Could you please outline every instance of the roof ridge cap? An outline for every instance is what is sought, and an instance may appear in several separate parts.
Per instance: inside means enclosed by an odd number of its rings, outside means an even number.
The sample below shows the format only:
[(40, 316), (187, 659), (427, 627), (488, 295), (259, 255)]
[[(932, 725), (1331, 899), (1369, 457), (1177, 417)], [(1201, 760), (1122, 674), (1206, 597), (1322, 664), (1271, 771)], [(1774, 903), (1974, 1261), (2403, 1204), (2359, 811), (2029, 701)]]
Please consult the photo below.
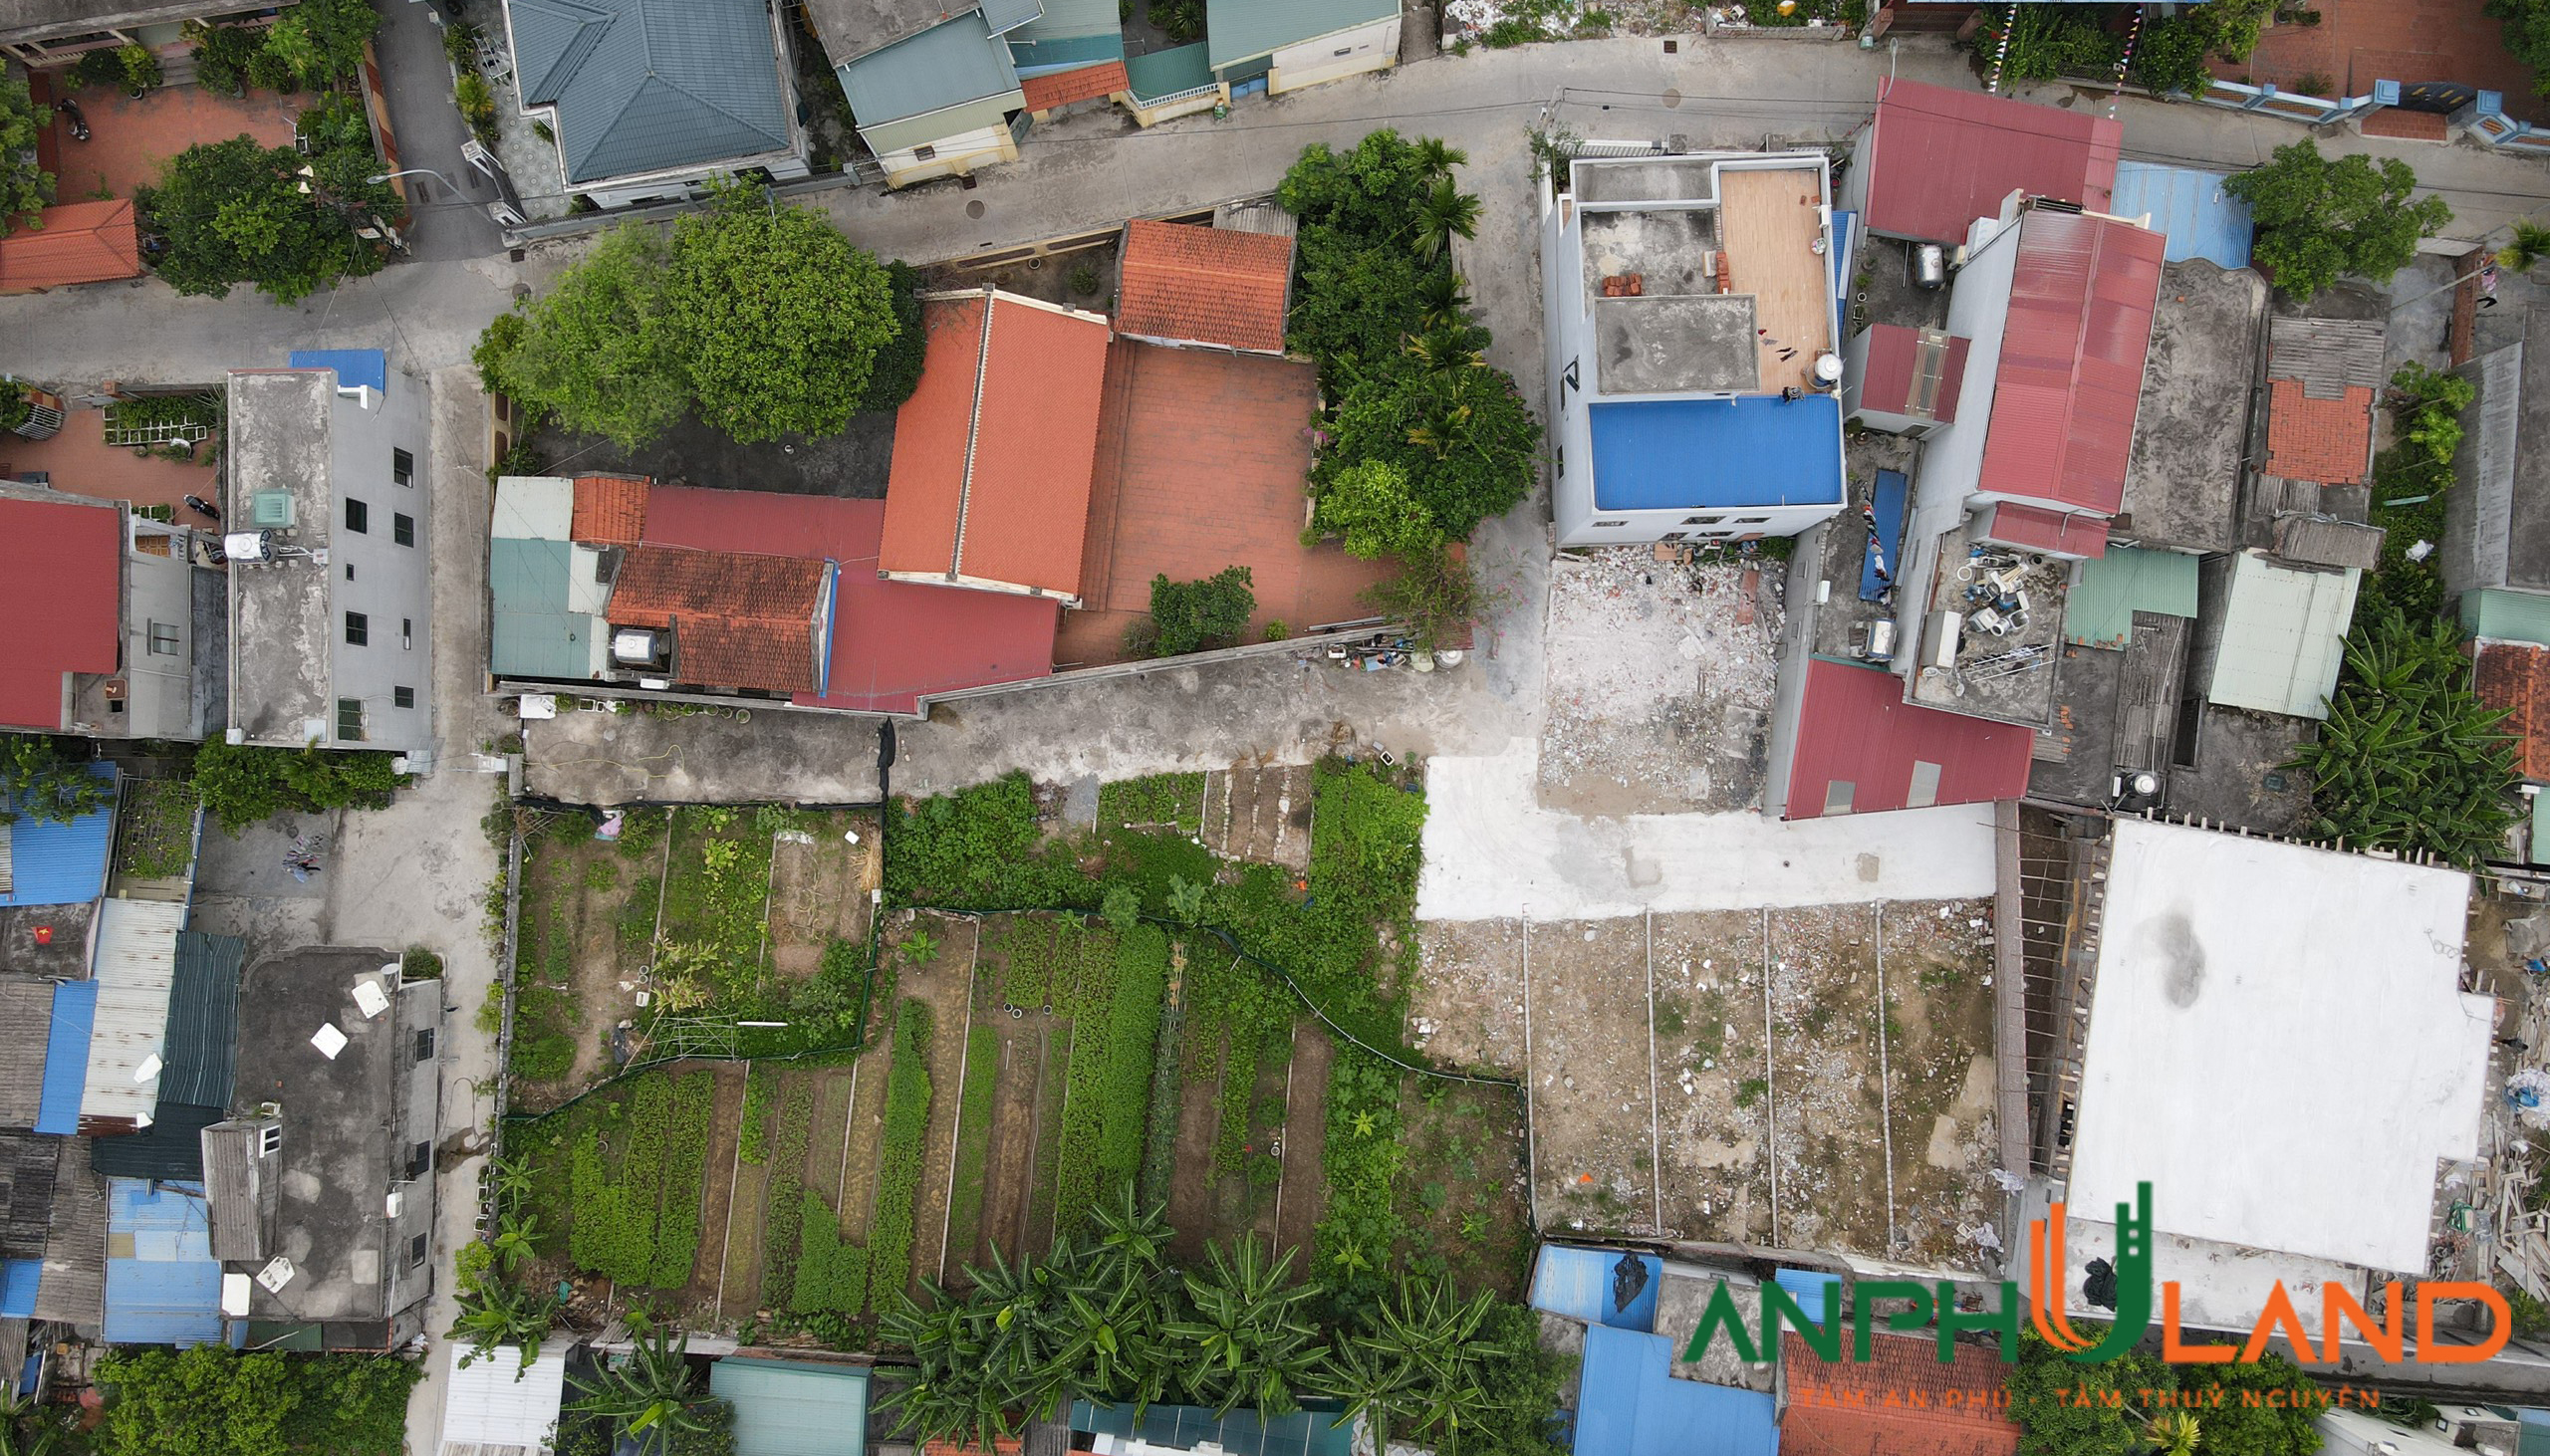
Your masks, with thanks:
[(970, 508), (970, 493), (974, 476), (987, 378), (991, 357), (992, 328), (999, 295), (993, 285), (985, 285), (982, 291), (983, 317), (978, 345), (972, 400), (969, 416), (964, 469), (960, 484), (948, 579), (953, 582), (962, 576), (962, 556)]

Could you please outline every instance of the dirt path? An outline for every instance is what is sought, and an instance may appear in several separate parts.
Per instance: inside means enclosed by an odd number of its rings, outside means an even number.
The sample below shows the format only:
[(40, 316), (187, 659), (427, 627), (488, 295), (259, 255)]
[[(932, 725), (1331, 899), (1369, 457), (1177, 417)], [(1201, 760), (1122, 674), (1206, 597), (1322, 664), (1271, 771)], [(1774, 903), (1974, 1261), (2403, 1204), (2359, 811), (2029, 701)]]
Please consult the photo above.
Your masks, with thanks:
[(1033, 1186), (1039, 1091), (1053, 1019), (1030, 1011), (1015, 1019), (996, 1012), (1001, 1064), (995, 1086), (991, 1138), (986, 1158), (984, 1204), (977, 1241), (969, 1252), (950, 1251), (949, 1264), (986, 1261), (994, 1246), (1010, 1257), (1023, 1251)]
[(1075, 1024), (1059, 1017), (1049, 1022), (1031, 1140), (1032, 1158), (1024, 1236), (1028, 1248), (1041, 1252), (1053, 1248), (1059, 1215), (1056, 1207), (1063, 1110), (1066, 1098), (1068, 1067), (1075, 1037)]
[(1279, 1188), (1274, 1236), (1279, 1249), (1301, 1249), (1297, 1269), (1310, 1268), (1312, 1234), (1325, 1208), (1325, 1182), (1322, 1169), (1326, 1123), (1326, 1096), (1335, 1051), (1331, 1038), (1315, 1020), (1304, 1020), (1297, 1027), (1284, 1133), (1283, 1178)]
[(725, 1262), (727, 1229), (734, 1186), (741, 1114), (747, 1080), (748, 1064), (718, 1064), (710, 1074), (716, 1081), (716, 1094), (708, 1134), (699, 1246), (690, 1282), (678, 1299), (684, 1311), (714, 1311), (719, 1299), (719, 1283)]
[[(1203, 1257), (1203, 1245), (1210, 1229), (1218, 1179), (1212, 1173), (1213, 1148), (1216, 1134), (1218, 1077), (1190, 1076), (1182, 1083), (1175, 1156), (1177, 1175), (1171, 1179), (1167, 1215), (1172, 1231), (1171, 1249), (1180, 1263), (1198, 1263)], [(1218, 1056), (1206, 1065), (1218, 1071)]]
[(838, 1187), (838, 1208), (847, 1240), (865, 1245), (876, 1195), (876, 1172), (882, 1141), (884, 1107), (892, 1064), (892, 1049), (890, 1043), (875, 1045), (862, 1055), (854, 1070), (853, 1098), (844, 1130), (843, 1169)]
[(852, 1067), (826, 1068), (815, 1073), (815, 1094), (803, 1182), (805, 1187), (817, 1191), (828, 1204), (836, 1207), (845, 1169), (845, 1135), (851, 1110), (854, 1073)]
[(742, 1164), (735, 1169), (734, 1192), (727, 1221), (724, 1268), (720, 1287), (719, 1312), (726, 1321), (749, 1319), (761, 1306), (764, 1228), (770, 1170), (767, 1165)]
[(1217, 775), (1206, 800), (1205, 843), (1227, 856), (1306, 869), (1308, 862), (1314, 780), (1313, 770), (1305, 766), (1260, 765), (1245, 761), (1234, 763), (1227, 775)]
[(943, 946), (929, 966), (904, 968), (899, 983), (902, 995), (919, 998), (931, 1006), (934, 1018), (928, 1063), (931, 1092), (927, 1131), (922, 1144), (921, 1172), (914, 1203), (912, 1257), (914, 1273), (935, 1276), (944, 1242), (953, 1150), (961, 1093), (961, 1068), (965, 1058), (974, 962), (978, 947), (979, 925), (966, 921), (939, 921), (931, 927)]

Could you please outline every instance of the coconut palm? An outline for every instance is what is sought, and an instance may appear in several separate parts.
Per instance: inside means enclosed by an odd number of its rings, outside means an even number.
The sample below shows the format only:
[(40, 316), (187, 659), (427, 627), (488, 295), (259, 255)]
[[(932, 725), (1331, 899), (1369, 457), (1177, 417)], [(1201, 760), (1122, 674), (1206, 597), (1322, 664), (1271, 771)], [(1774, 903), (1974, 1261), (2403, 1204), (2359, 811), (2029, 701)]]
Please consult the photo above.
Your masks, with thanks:
[(2512, 236), (2508, 245), (2496, 253), (2496, 260), (2500, 266), (2512, 272), (2526, 273), (2544, 257), (2550, 257), (2550, 226), (2528, 219), (2517, 219), (2512, 226)]
[(1482, 205), (1478, 197), (1462, 192), (1452, 179), (1447, 176), (1437, 179), (1418, 202), (1415, 247), (1419, 258), (1429, 264), (1441, 255), (1452, 237), (1474, 238)]
[(639, 1452), (654, 1456), (671, 1450), (683, 1437), (705, 1434), (715, 1428), (713, 1398), (703, 1398), (695, 1388), (686, 1359), (687, 1336), (638, 1316), (631, 1320), (637, 1339), (632, 1351), (606, 1362), (597, 1376), (570, 1378), (580, 1398), (567, 1404), (566, 1410), (609, 1420), (618, 1431), (634, 1439)]
[(1268, 1419), (1288, 1414), (1299, 1408), (1295, 1390), (1307, 1387), (1328, 1353), (1300, 1307), (1315, 1293), (1311, 1286), (1288, 1284), (1293, 1258), (1291, 1250), (1272, 1260), (1254, 1235), (1246, 1235), (1231, 1254), (1217, 1244), (1207, 1245), (1208, 1269), (1184, 1273), (1183, 1281), (1193, 1312), (1192, 1319), (1170, 1323), (1164, 1332), (1181, 1349), (1183, 1383), (1197, 1400), (1214, 1405), (1217, 1417), (1244, 1401)]

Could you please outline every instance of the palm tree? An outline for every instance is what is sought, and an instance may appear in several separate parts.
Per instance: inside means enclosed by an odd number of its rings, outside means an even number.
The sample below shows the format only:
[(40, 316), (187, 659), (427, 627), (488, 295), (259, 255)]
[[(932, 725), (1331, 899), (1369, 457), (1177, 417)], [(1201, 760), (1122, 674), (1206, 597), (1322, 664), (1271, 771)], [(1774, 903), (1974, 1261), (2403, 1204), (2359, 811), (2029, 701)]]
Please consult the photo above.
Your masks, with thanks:
[(470, 1343), (460, 1362), (464, 1366), (504, 1345), (519, 1345), (521, 1352), (520, 1368), (525, 1371), (536, 1361), (542, 1342), (551, 1327), (554, 1304), (529, 1289), (495, 1278), (486, 1278), (460, 1300), (460, 1316), (445, 1337), (469, 1339)]
[(1194, 1312), (1193, 1319), (1169, 1324), (1164, 1333), (1187, 1351), (1183, 1382), (1196, 1399), (1214, 1404), (1217, 1418), (1245, 1400), (1267, 1419), (1292, 1413), (1299, 1406), (1294, 1392), (1312, 1380), (1328, 1351), (1299, 1308), (1315, 1291), (1308, 1285), (1288, 1285), (1293, 1252), (1272, 1261), (1254, 1235), (1246, 1235), (1229, 1256), (1218, 1244), (1208, 1245), (1208, 1271), (1187, 1271), (1182, 1278)]
[(1458, 273), (1445, 269), (1429, 271), (1420, 278), (1416, 294), (1419, 307), (1418, 321), (1420, 328), (1428, 332), (1466, 322), (1466, 310), (1471, 302), (1465, 293), (1467, 280)]
[(1474, 237), (1482, 205), (1478, 197), (1462, 192), (1454, 181), (1447, 176), (1435, 181), (1418, 204), (1416, 251), (1421, 260), (1430, 263), (1440, 256), (1454, 234), (1466, 240)]
[(2525, 218), (2513, 222), (2511, 242), (2495, 255), (2497, 264), (2511, 272), (2526, 273), (2543, 258), (2550, 255), (2550, 226)]
[(1446, 373), (1462, 369), (1486, 367), (1485, 361), (1479, 351), (1477, 331), (1462, 325), (1445, 325), (1409, 337), (1402, 346), (1402, 352), (1429, 372)]
[(1465, 151), (1451, 146), (1440, 138), (1428, 136), (1419, 138), (1412, 144), (1410, 153), (1417, 165), (1420, 175), (1430, 179), (1448, 177), (1454, 167), (1465, 163), (1467, 159)]
[(716, 1426), (709, 1402), (698, 1398), (686, 1360), (687, 1336), (634, 1315), (631, 1328), (638, 1336), (634, 1349), (612, 1361), (607, 1361), (598, 1376), (571, 1379), (580, 1396), (565, 1409), (610, 1420), (618, 1430), (636, 1439), (639, 1451), (655, 1456), (670, 1450), (680, 1436), (705, 1434)]

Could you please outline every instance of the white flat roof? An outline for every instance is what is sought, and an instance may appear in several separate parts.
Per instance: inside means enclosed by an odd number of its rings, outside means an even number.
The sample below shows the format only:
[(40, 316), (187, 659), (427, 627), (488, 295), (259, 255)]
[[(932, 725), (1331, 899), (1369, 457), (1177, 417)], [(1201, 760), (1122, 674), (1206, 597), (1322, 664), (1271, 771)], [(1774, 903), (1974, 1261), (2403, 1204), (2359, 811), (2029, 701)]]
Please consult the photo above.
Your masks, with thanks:
[(2439, 1160), (2475, 1155), (2491, 1032), (2492, 1001), (2457, 990), (2470, 880), (2463, 873), (2128, 819), (2117, 822), (2068, 1192), (2074, 1216), (2105, 1220), (2148, 1179), (2159, 1231), (2400, 1272), (2423, 1269)]
[(548, 1450), (564, 1397), (566, 1355), (564, 1338), (552, 1338), (527, 1370), (522, 1365), (519, 1346), (502, 1346), (472, 1359), (465, 1370), (459, 1362), (470, 1353), (467, 1341), (455, 1340), (447, 1345), (450, 1368), (444, 1403), (441, 1443), (446, 1456), (458, 1448), (512, 1448), (527, 1452)]

